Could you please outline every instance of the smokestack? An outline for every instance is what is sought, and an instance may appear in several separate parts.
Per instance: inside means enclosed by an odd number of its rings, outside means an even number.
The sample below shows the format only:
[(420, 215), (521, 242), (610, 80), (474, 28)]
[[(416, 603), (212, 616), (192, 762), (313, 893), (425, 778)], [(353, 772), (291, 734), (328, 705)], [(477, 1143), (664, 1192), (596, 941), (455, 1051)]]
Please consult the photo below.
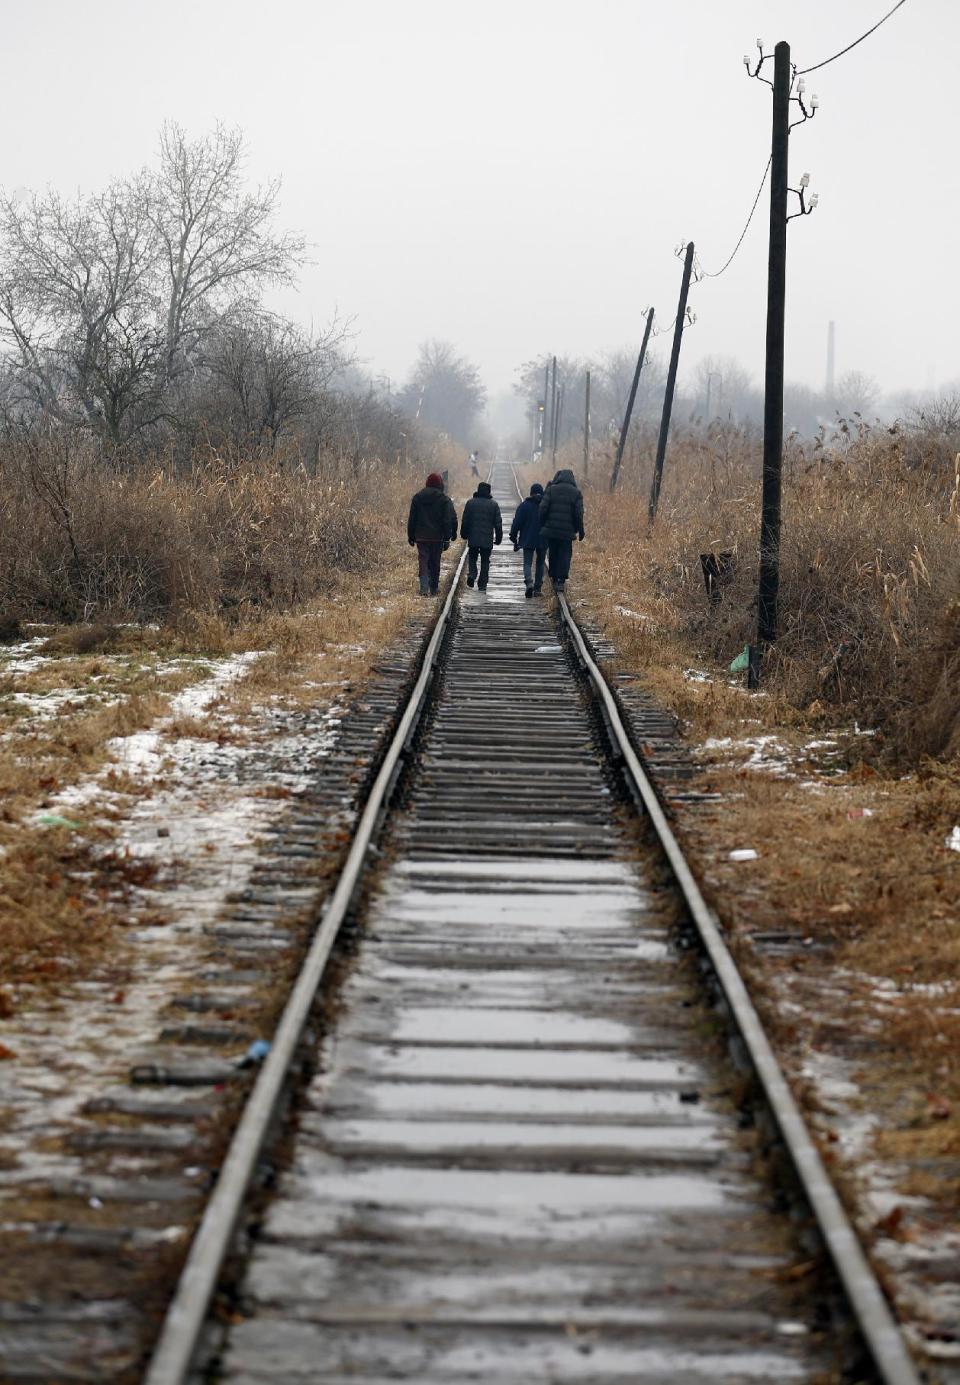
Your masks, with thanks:
[(834, 395), (835, 381), (835, 322), (831, 320), (828, 324), (826, 374), (826, 393), (830, 396)]

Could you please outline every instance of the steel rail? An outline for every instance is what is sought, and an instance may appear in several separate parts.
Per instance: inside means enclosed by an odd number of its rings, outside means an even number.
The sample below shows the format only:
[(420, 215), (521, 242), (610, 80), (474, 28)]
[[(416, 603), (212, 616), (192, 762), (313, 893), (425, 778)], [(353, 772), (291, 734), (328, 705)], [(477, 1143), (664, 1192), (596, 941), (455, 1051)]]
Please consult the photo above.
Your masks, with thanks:
[[(606, 722), (625, 771), (659, 839), (687, 909), (716, 976), (755, 1073), (839, 1277), (863, 1341), (883, 1385), (921, 1385), (921, 1379), (897, 1323), (852, 1224), (821, 1159), (729, 949), (679, 845), (655, 791), (632, 744), (615, 697), (571, 611), (564, 592), (557, 595), (562, 618), (580, 661), (604, 710)], [(522, 493), (514, 471), (514, 479), (519, 497)]]
[(169, 1305), (142, 1385), (184, 1385), (191, 1371), (223, 1264), (237, 1229), (242, 1209), (333, 947), (365, 865), (366, 858), (430, 688), (443, 639), (452, 614), (468, 550), (464, 545), (447, 594), (422, 658), (421, 669), (362, 812), (339, 880), (323, 911), (321, 919), (273, 1037), (271, 1047), (246, 1103)]

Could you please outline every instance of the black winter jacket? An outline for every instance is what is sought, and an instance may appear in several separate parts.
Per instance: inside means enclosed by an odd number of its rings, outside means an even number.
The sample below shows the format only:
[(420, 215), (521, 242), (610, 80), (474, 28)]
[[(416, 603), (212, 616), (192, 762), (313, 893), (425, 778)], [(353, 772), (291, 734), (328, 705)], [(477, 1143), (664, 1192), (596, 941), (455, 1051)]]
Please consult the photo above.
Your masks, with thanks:
[(545, 490), (540, 507), (540, 535), (542, 540), (571, 540), (576, 537), (584, 539), (584, 522), (583, 497), (575, 482), (573, 471), (566, 469), (558, 471)]
[(501, 513), (498, 503), (492, 499), (490, 484), (482, 481), (478, 486), (474, 496), (464, 507), (460, 531), (461, 537), (467, 541), (468, 545), (480, 548), (490, 548), (495, 544), (501, 544), (503, 535)]
[(408, 541), (412, 543), (419, 541), (447, 541), (457, 538), (457, 515), (452, 501), (444, 492), (434, 487), (424, 487), (412, 497), (407, 528)]

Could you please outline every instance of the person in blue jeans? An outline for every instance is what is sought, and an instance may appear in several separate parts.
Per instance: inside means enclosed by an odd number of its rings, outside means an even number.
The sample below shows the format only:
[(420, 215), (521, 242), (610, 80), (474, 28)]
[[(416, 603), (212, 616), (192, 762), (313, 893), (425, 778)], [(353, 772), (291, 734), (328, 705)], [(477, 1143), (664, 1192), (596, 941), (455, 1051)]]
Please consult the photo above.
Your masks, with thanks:
[(533, 483), (529, 495), (520, 505), (515, 512), (510, 532), (510, 539), (516, 551), (522, 548), (524, 577), (527, 599), (541, 594), (545, 566), (546, 540), (540, 535), (540, 507), (544, 489), (540, 483)]

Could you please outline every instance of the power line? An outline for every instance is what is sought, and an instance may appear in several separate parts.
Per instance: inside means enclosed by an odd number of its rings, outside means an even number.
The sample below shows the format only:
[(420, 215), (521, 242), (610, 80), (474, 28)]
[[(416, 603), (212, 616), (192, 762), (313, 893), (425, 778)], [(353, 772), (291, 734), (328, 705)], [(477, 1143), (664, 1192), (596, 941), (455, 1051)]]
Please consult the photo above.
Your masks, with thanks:
[(805, 75), (826, 66), (853, 49), (873, 33), (904, 4), (906, 0), (898, 0), (898, 2), (869, 29), (857, 39), (831, 57), (805, 69), (800, 70), (796, 75)]
[(702, 277), (718, 277), (723, 274), (732, 262), (740, 248), (745, 238), (760, 199), (770, 169), (772, 156), (768, 160), (756, 195), (746, 222), (739, 238), (730, 256), (720, 270), (712, 273), (701, 268)]

